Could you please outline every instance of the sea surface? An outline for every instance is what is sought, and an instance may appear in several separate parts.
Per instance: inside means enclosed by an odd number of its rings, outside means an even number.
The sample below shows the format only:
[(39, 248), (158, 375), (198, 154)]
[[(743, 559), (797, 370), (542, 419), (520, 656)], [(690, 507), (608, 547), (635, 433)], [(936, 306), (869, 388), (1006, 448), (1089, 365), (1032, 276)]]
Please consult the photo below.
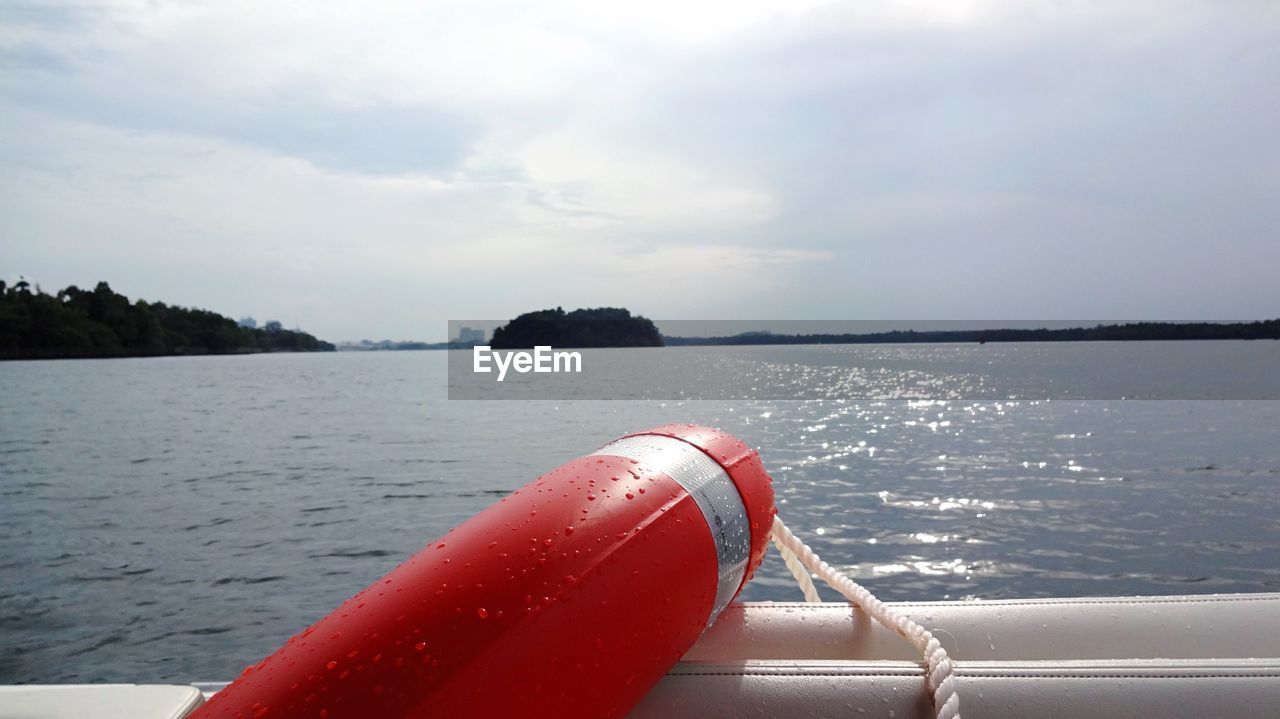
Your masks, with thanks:
[[(446, 399), (445, 352), (389, 352), (0, 363), (0, 683), (227, 680), (459, 522), (548, 469), (628, 432), (671, 421), (707, 423), (734, 432), (759, 449), (776, 482), (781, 515), (817, 552), (888, 600), (1280, 591), (1280, 401), (1240, 399), (1241, 387), (1258, 386), (1264, 398), (1280, 373), (1280, 343), (1219, 343), (1216, 354), (1248, 353), (1232, 370), (1230, 400), (966, 399), (959, 390), (946, 400), (466, 401)], [(800, 596), (782, 563), (772, 555), (742, 596), (749, 600), (796, 600)], [(702, 348), (741, 361), (787, 365), (787, 357), (857, 349)], [(1225, 379), (1209, 367), (1179, 376), (1189, 397), (1212, 396)], [(1205, 352), (1193, 343), (1149, 343), (1151, 355)], [(921, 349), (898, 347), (913, 369), (900, 382), (916, 382)], [(950, 355), (942, 377), (981, 374)], [(889, 369), (876, 373), (877, 382), (893, 382), (893, 347), (877, 346)], [(1069, 370), (1073, 387), (1086, 375), (1076, 363)], [(1089, 345), (1069, 348), (1088, 359)], [(1013, 345), (984, 354), (1024, 351)], [(1115, 348), (1091, 344), (1101, 356)]]

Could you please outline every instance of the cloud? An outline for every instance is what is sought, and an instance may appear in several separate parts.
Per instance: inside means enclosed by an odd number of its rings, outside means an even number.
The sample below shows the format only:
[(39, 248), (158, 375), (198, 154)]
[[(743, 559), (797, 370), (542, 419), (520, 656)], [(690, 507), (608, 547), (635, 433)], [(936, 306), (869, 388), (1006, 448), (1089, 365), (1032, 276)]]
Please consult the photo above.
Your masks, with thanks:
[[(1272, 129), (1280, 122), (1280, 96), (1265, 90), (1280, 70), (1280, 13), (1268, 3), (1159, 2), (1036, 4), (1008, 1), (601, 3), (258, 3), (5, 4), (0, 17), (0, 263), (53, 285), (109, 279), (123, 292), (243, 314), (278, 314), (335, 339), (377, 335), (422, 337), (447, 317), (505, 316), (536, 306), (625, 303), (650, 316), (797, 317), (1008, 316), (1011, 311), (1047, 316), (1254, 317), (1275, 311), (1277, 295), (1265, 269), (1276, 263), (1280, 175)], [(681, 294), (654, 292), (674, 281)]]
[(592, 138), (588, 132), (563, 131), (538, 137), (514, 153), (532, 186), (546, 189), (545, 207), (574, 214), (591, 207), (593, 224), (652, 222), (694, 229), (709, 226), (733, 226), (766, 222), (777, 211), (768, 190), (731, 177), (718, 177), (710, 170), (687, 163), (676, 157), (665, 156), (660, 149), (613, 144)]

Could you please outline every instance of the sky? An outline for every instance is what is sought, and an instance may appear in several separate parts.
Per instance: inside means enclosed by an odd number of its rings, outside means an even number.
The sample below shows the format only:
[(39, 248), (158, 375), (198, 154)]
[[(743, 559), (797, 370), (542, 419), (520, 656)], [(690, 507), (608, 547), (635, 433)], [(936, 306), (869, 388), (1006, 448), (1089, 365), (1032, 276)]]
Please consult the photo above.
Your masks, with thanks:
[(0, 278), (24, 276), (48, 291), (105, 280), (123, 294), (298, 326), (328, 340), (443, 339), (448, 319), (501, 318), (544, 307), (624, 306), (655, 319), (1256, 319), (1280, 316), (1280, 4), (1269, 0), (1159, 0), (1047, 2), (960, 0), (542, 2), (57, 2), (8, 0), (0, 5)]

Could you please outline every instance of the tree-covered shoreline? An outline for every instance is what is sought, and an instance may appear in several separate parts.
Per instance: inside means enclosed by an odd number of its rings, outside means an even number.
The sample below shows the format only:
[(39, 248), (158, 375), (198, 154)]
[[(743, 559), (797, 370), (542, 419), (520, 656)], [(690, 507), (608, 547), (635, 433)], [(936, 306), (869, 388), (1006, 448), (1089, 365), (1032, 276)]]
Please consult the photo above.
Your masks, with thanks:
[(52, 296), (22, 280), (11, 286), (0, 280), (0, 359), (49, 359), (241, 354), (268, 352), (334, 351), (334, 345), (301, 331), (283, 329), (275, 322), (264, 328), (242, 327), (230, 318), (211, 311), (138, 300), (134, 302), (112, 290), (106, 282), (99, 282), (93, 290), (82, 290), (72, 285)]
[(1186, 322), (1141, 322), (1072, 328), (1003, 329), (919, 331), (903, 330), (858, 334), (777, 334), (770, 332), (749, 332), (731, 336), (705, 337), (665, 337), (666, 344), (671, 346), (722, 345), (869, 344), (884, 344), (1046, 342), (1212, 340), (1241, 340), (1280, 339), (1280, 319), (1232, 323)]

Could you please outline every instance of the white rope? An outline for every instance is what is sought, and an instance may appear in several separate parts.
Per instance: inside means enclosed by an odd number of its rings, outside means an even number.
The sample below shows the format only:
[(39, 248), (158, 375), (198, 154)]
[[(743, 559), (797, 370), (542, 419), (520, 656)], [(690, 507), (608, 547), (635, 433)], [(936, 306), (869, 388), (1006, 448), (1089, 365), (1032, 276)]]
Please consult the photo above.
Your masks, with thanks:
[(771, 537), (781, 556), (802, 591), (807, 603), (820, 603), (821, 599), (814, 583), (809, 569), (805, 567), (796, 553), (788, 549), (778, 538), (779, 526), (783, 532), (790, 531), (776, 518), (771, 533)]
[(775, 517), (771, 532), (771, 538), (788, 567), (796, 578), (808, 602), (820, 601), (810, 573), (817, 575), (854, 605), (883, 625), (893, 630), (912, 644), (922, 655), (927, 663), (926, 686), (938, 719), (960, 719), (959, 700), (953, 676), (953, 665), (945, 650), (931, 633), (913, 620), (892, 610), (867, 590), (820, 559), (817, 554), (787, 528), (780, 518)]

